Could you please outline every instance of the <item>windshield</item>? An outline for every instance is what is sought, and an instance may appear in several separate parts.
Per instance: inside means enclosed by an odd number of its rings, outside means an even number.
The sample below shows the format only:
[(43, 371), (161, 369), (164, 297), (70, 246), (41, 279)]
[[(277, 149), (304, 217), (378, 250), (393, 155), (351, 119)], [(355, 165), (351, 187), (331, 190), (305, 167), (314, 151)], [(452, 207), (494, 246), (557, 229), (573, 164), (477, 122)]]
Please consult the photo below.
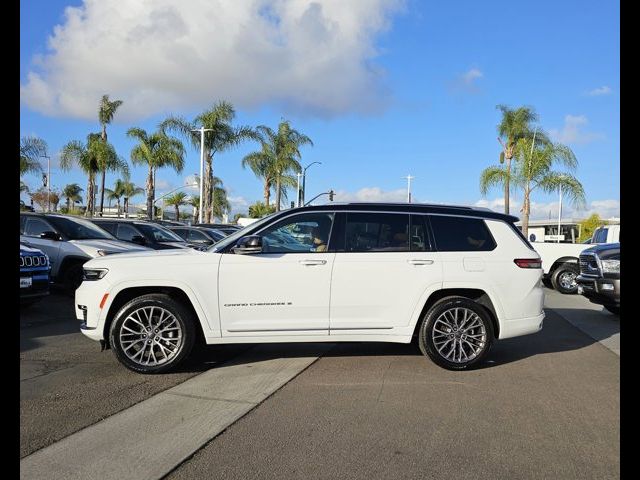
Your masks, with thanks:
[(57, 216), (47, 216), (46, 220), (50, 222), (58, 231), (71, 240), (102, 239), (116, 240), (116, 238), (101, 228), (90, 222), (82, 219)]
[(217, 252), (226, 247), (232, 245), (236, 243), (238, 239), (246, 235), (249, 230), (263, 225), (271, 220), (274, 216), (281, 212), (275, 212), (255, 222), (248, 225), (242, 229), (238, 230), (212, 246), (207, 250), (213, 252)]
[(158, 242), (179, 242), (184, 243), (184, 239), (180, 237), (173, 232), (163, 227), (157, 225), (151, 224), (143, 224), (141, 223), (136, 225), (145, 235), (152, 238)]

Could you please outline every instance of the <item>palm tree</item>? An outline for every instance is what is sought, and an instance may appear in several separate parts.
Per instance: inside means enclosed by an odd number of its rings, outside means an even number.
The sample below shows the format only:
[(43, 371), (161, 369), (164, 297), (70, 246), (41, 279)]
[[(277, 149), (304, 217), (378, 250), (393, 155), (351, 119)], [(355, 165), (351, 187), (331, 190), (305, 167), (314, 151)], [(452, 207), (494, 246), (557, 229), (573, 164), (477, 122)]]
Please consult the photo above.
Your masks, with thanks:
[(286, 198), (286, 187), (295, 185), (295, 180), (291, 173), (298, 173), (302, 170), (299, 161), (301, 157), (300, 147), (307, 144), (314, 145), (309, 137), (293, 129), (288, 121), (284, 120), (279, 123), (277, 133), (267, 126), (261, 125), (256, 128), (261, 144), (261, 150), (245, 156), (242, 162), (243, 167), (248, 165), (256, 175), (264, 179), (265, 183), (265, 205), (268, 206), (268, 196), (267, 192), (273, 185), (275, 189), (276, 199), (275, 205), (276, 211), (280, 210), (282, 197)]
[(559, 143), (533, 144), (532, 139), (521, 138), (517, 143), (515, 153), (518, 160), (514, 169), (514, 183), (523, 189), (523, 205), (521, 210), (523, 214), (522, 227), (523, 234), (527, 237), (531, 203), (530, 198), (531, 194), (536, 188), (546, 193), (556, 192), (560, 187), (564, 193), (575, 206), (581, 207), (585, 206), (585, 196), (583, 187), (576, 177), (568, 173), (551, 170), (556, 162), (572, 172), (577, 168), (577, 159), (570, 148)]
[(128, 176), (125, 176), (122, 185), (123, 205), (124, 215), (126, 219), (128, 217), (129, 203), (130, 198), (145, 193), (145, 189), (137, 187), (134, 183), (130, 181)]
[[(506, 161), (503, 178), (504, 185), (505, 213), (509, 215), (510, 205), (510, 197), (509, 199), (511, 176), (511, 162), (514, 156), (515, 150), (518, 140), (525, 138), (532, 138), (534, 132), (530, 125), (538, 121), (538, 115), (532, 107), (523, 106), (516, 109), (512, 109), (505, 105), (496, 105), (502, 114), (501, 122), (497, 125), (498, 135), (498, 140), (502, 147), (499, 159), (501, 165)], [(536, 141), (540, 143), (547, 143), (549, 140), (543, 132), (538, 132), (536, 136)]]
[(203, 112), (190, 122), (180, 117), (169, 117), (159, 125), (161, 130), (175, 131), (188, 140), (196, 150), (200, 152), (201, 142), (201, 132), (196, 130), (201, 126), (211, 130), (204, 133), (204, 156), (205, 160), (203, 210), (204, 222), (210, 222), (212, 214), (212, 203), (214, 199), (213, 172), (212, 167), (213, 157), (217, 154), (225, 151), (245, 140), (250, 139), (259, 140), (258, 135), (248, 126), (234, 127), (231, 124), (235, 116), (235, 110), (230, 103), (222, 101), (215, 104), (209, 109)]
[(113, 190), (106, 188), (104, 190), (109, 200), (116, 200), (117, 206), (117, 217), (120, 218), (120, 200), (124, 195), (124, 181), (121, 179), (116, 179)]
[(21, 176), (28, 172), (39, 173), (43, 170), (40, 163), (40, 157), (46, 154), (47, 149), (47, 145), (45, 141), (35, 136), (28, 136), (20, 138), (20, 175)]
[(79, 193), (84, 190), (76, 183), (66, 185), (62, 191), (62, 197), (66, 198), (67, 207), (67, 211), (70, 212), (71, 210), (72, 203), (75, 208), (75, 202), (82, 202), (82, 198)]
[[(103, 142), (107, 143), (107, 133), (106, 128), (107, 124), (110, 124), (118, 108), (122, 105), (123, 101), (119, 100), (111, 101), (109, 99), (109, 95), (103, 95), (100, 104), (98, 115), (102, 130), (101, 137)], [(103, 206), (105, 191), (105, 182), (106, 172), (108, 169), (106, 165), (99, 165), (101, 173), (101, 191), (100, 212), (103, 213)]]
[(260, 218), (264, 216), (275, 212), (275, 206), (267, 206), (261, 202), (257, 202), (249, 206), (248, 210), (248, 214), (250, 218)]
[(217, 218), (223, 218), (224, 214), (229, 213), (231, 206), (228, 200), (227, 195), (227, 191), (223, 187), (222, 181), (218, 177), (214, 177), (214, 195), (212, 209), (212, 217)]
[(192, 206), (194, 209), (193, 218), (194, 216), (194, 222), (198, 222), (198, 217), (200, 201), (200, 196), (198, 195), (194, 195), (189, 198), (188, 204)]
[(144, 130), (140, 128), (132, 128), (127, 131), (127, 136), (137, 139), (139, 143), (131, 150), (131, 159), (134, 164), (142, 164), (148, 166), (148, 173), (146, 186), (147, 196), (147, 215), (150, 221), (153, 217), (153, 210), (155, 193), (154, 174), (158, 168), (167, 167), (171, 167), (179, 174), (184, 167), (184, 147), (181, 142), (177, 139), (168, 135), (162, 130), (149, 134)]
[(128, 173), (128, 166), (122, 159), (118, 157), (113, 146), (107, 142), (102, 141), (100, 134), (94, 133), (90, 133), (87, 137), (87, 142), (84, 144), (78, 141), (71, 141), (64, 146), (61, 153), (60, 161), (60, 165), (63, 170), (69, 170), (73, 164), (77, 164), (88, 176), (88, 184), (86, 192), (87, 206), (85, 213), (86, 216), (92, 216), (95, 209), (94, 201), (95, 193), (95, 179), (96, 175), (100, 170), (100, 166), (103, 165), (109, 170), (121, 170)]
[(176, 221), (179, 221), (179, 208), (181, 205), (185, 205), (189, 203), (187, 199), (187, 194), (184, 192), (177, 192), (172, 195), (165, 198), (164, 203), (169, 206), (174, 206), (176, 215)]

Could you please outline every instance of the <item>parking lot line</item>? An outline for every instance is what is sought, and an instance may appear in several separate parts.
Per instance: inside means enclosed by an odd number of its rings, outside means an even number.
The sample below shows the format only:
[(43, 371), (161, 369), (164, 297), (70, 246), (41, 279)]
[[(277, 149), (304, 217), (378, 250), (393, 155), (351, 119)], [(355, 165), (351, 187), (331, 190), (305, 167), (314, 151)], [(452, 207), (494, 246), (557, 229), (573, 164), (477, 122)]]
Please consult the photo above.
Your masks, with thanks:
[(305, 369), (334, 345), (326, 344), (260, 345), (222, 366), (208, 371), (59, 441), (22, 459), (20, 466), (21, 478), (30, 480), (51, 478), (80, 479), (124, 479), (148, 480), (161, 478), (233, 423)]

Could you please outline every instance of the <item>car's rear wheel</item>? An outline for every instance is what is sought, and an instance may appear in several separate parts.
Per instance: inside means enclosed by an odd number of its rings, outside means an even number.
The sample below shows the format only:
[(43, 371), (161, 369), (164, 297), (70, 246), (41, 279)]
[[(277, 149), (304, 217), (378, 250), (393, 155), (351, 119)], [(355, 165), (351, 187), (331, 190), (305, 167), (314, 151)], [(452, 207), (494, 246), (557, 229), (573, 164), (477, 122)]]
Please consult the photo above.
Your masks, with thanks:
[(578, 287), (576, 279), (579, 274), (579, 270), (577, 266), (569, 263), (566, 263), (559, 266), (554, 272), (551, 278), (551, 281), (554, 288), (561, 293), (566, 294), (576, 294)]
[(452, 296), (442, 299), (429, 308), (422, 321), (418, 336), (419, 346), (422, 352), (437, 364), (449, 370), (463, 370), (480, 363), (487, 355), (492, 344), (494, 335), (492, 322), (489, 314), (483, 306), (470, 299), (463, 297)]
[(193, 315), (185, 306), (165, 294), (148, 294), (132, 299), (120, 309), (111, 325), (109, 337), (111, 347), (119, 361), (128, 368), (139, 373), (162, 373), (173, 369), (183, 361), (192, 350), (196, 334)]

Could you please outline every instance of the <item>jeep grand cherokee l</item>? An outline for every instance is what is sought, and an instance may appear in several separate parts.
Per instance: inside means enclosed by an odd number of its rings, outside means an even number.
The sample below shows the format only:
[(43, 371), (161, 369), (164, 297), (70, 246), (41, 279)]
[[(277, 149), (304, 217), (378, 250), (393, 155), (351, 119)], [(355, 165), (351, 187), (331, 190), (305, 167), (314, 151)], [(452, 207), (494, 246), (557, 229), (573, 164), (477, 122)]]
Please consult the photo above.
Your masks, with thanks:
[[(178, 250), (132, 253), (94, 259), (84, 264), (84, 281), (76, 293), (76, 314), (85, 335), (113, 349), (118, 360), (128, 368), (141, 373), (163, 372), (175, 367), (188, 355), (197, 337), (209, 344), (235, 343), (376, 341), (410, 343), (415, 336), (422, 352), (443, 368), (459, 370), (481, 363), (495, 340), (534, 333), (541, 330), (544, 316), (541, 260), (513, 223), (518, 218), (482, 209), (422, 204), (359, 204), (351, 203), (297, 208), (274, 213), (236, 232), (205, 251)], [(309, 230), (309, 238), (292, 235), (302, 224)]]

